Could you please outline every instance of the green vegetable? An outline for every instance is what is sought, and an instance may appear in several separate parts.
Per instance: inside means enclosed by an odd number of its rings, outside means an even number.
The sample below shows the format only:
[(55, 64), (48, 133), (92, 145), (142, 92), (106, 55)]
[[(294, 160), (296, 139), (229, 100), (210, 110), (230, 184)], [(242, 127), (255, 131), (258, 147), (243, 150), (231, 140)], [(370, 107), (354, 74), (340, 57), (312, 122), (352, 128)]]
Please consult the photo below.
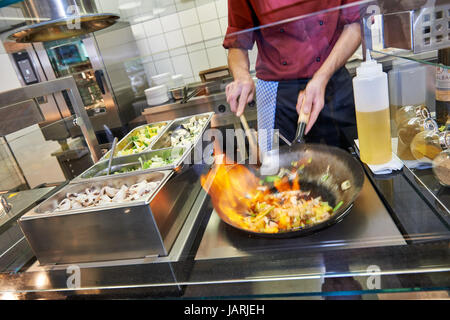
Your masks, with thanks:
[(333, 212), (335, 212), (342, 206), (344, 202), (342, 201), (340, 201), (335, 207), (333, 210)]
[(154, 156), (149, 160), (144, 162), (144, 161), (141, 156), (138, 159), (139, 163), (140, 164), (133, 168), (124, 168), (118, 171), (114, 172), (114, 174), (124, 173), (129, 172), (131, 172), (139, 170), (144, 170), (152, 168), (157, 168), (162, 167), (166, 165), (172, 164), (175, 160), (179, 159), (179, 157), (175, 158), (175, 159), (171, 157), (163, 158), (159, 156)]
[(269, 208), (268, 208), (263, 212), (259, 213), (255, 219), (254, 222), (256, 222), (260, 220), (268, 214), (273, 210), (276, 208), (273, 206), (269, 206)]
[(152, 162), (150, 159), (149, 161), (145, 162), (142, 167), (143, 170), (148, 169), (151, 167)]
[(327, 180), (328, 180), (329, 176), (328, 174), (324, 174), (321, 178), (321, 181), (324, 182)]
[(139, 157), (139, 161), (141, 165), (141, 169), (143, 170), (151, 168), (150, 167), (152, 162), (151, 160), (144, 162), (143, 161), (141, 157)]
[(270, 183), (271, 182), (275, 182), (280, 180), (281, 178), (277, 175), (273, 176), (269, 176), (265, 177), (265, 181)]

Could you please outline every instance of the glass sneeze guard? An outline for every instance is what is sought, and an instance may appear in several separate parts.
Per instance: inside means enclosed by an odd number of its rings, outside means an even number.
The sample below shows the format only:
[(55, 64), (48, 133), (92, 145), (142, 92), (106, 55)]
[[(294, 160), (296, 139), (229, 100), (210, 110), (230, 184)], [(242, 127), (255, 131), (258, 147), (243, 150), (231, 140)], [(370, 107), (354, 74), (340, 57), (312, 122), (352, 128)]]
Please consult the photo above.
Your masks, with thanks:
[[(430, 168), (424, 170), (406, 165), (401, 172), (382, 177), (373, 176), (367, 167), (363, 190), (350, 214), (338, 224), (311, 236), (287, 239), (266, 239), (250, 236), (223, 223), (215, 211), (209, 195), (201, 188), (199, 176), (211, 168), (207, 165), (191, 168), (180, 179), (179, 188), (185, 187), (189, 198), (181, 210), (188, 216), (168, 256), (67, 265), (40, 265), (37, 260), (14, 274), (0, 274), (0, 293), (6, 297), (27, 298), (64, 298), (69, 296), (136, 297), (148, 296), (178, 298), (243, 298), (323, 297), (337, 295), (378, 298), (387, 293), (427, 291), (448, 291), (450, 287), (450, 263), (449, 246), (450, 232), (446, 215), (446, 188), (437, 183)], [(287, 8), (263, 8), (271, 18), (256, 25), (231, 33), (231, 38), (248, 46), (250, 53), (255, 50), (254, 38), (264, 47), (265, 36), (285, 55), (294, 50), (279, 39), (286, 34), (300, 38), (305, 50), (298, 53), (299, 58), (312, 58), (312, 62), (304, 65), (300, 72), (291, 71), (294, 77), (313, 76), (317, 66), (330, 52), (330, 45), (336, 43), (340, 33), (349, 22), (358, 23), (373, 1), (348, 2), (330, 8), (318, 3), (315, 12), (297, 12), (290, 7), (283, 18), (278, 14)], [(377, 54), (380, 50), (372, 48), (373, 58), (382, 63), (385, 73), (397, 67), (406, 72), (416, 72), (423, 78), (423, 100), (416, 104), (426, 104), (434, 117), (436, 107), (427, 103), (435, 100), (435, 73), (440, 66), (437, 53), (422, 54), (420, 59), (410, 51), (405, 59), (396, 54)], [(140, 51), (139, 59), (125, 59), (128, 64), (139, 60), (155, 63), (172, 58), (173, 49), (184, 49), (183, 45), (151, 52)], [(250, 65), (257, 76), (270, 74), (270, 66), (265, 65), (263, 52)], [(186, 55), (202, 51), (192, 47), (206, 44), (203, 38), (198, 41), (194, 39), (186, 48)], [(278, 70), (285, 68), (287, 75), (295, 62), (287, 58), (279, 60)], [(403, 102), (401, 93), (395, 111), (414, 102)], [(363, 59), (363, 55), (354, 55), (350, 61), (358, 65)], [(411, 60), (416, 64), (407, 66), (397, 60)], [(379, 285), (372, 283), (373, 276), (381, 277)], [(380, 8), (397, 1), (381, 1)], [(223, 36), (208, 39), (222, 42)], [(345, 79), (349, 80), (353, 74), (345, 72)], [(404, 76), (399, 83), (404, 86)], [(290, 1), (294, 8), (297, 1)], [(412, 87), (417, 92), (422, 88)]]

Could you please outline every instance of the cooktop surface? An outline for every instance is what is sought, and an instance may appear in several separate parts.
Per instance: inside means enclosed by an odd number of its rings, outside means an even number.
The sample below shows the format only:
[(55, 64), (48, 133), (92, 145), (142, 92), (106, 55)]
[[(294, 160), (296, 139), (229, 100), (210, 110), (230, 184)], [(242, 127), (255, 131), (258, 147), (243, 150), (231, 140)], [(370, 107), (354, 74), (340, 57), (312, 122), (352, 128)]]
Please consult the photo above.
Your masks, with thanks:
[(406, 242), (367, 177), (366, 177), (362, 190), (349, 214), (340, 222), (314, 234), (300, 237), (284, 239), (271, 239), (251, 236), (224, 223), (214, 210), (211, 215), (198, 249), (195, 259), (198, 260), (242, 257), (259, 253), (291, 249), (300, 252), (307, 252), (313, 250), (333, 250), (355, 248), (367, 248), (372, 247), (406, 245)]

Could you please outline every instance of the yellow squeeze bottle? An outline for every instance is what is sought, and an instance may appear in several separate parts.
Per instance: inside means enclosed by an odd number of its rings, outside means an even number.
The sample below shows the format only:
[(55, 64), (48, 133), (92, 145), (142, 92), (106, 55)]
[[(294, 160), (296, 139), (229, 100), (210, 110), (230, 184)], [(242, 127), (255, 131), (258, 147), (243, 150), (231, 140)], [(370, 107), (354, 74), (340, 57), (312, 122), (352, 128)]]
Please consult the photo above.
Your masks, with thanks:
[(390, 119), (388, 81), (387, 74), (382, 71), (382, 65), (371, 59), (369, 51), (367, 51), (366, 60), (357, 69), (357, 75), (353, 80), (356, 115), (360, 157), (363, 162), (370, 165), (377, 165), (389, 162), (392, 158), (392, 151)]

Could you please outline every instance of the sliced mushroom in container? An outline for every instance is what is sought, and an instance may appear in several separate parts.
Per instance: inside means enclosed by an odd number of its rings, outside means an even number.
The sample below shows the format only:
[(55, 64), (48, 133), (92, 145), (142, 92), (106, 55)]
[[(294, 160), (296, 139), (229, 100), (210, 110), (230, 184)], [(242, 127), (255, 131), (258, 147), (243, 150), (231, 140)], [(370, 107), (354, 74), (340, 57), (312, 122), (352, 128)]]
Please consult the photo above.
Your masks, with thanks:
[[(89, 208), (94, 207), (116, 203), (141, 200), (143, 199), (158, 187), (159, 183), (154, 181), (148, 182), (144, 180), (129, 187), (126, 185), (122, 185), (119, 189), (107, 185), (102, 187), (94, 187), (86, 188), (84, 192), (76, 193), (67, 193), (65, 198), (59, 203), (55, 204), (56, 209), (53, 211), (57, 212)], [(49, 211), (45, 213), (52, 213)]]

